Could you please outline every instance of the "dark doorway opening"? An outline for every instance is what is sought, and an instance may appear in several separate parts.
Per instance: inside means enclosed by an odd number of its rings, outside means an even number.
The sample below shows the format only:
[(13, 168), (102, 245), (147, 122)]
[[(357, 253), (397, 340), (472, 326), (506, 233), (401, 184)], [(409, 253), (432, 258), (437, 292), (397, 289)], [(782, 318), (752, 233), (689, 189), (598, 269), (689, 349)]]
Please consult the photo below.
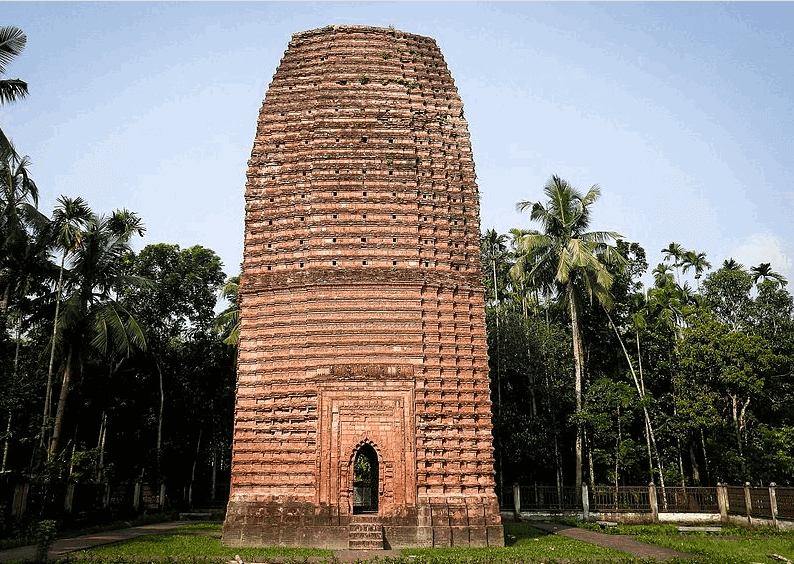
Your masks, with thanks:
[(356, 455), (354, 462), (353, 499), (353, 513), (356, 514), (374, 512), (378, 512), (378, 497), (379, 473), (377, 455), (373, 447), (368, 444), (364, 444), (359, 449)]

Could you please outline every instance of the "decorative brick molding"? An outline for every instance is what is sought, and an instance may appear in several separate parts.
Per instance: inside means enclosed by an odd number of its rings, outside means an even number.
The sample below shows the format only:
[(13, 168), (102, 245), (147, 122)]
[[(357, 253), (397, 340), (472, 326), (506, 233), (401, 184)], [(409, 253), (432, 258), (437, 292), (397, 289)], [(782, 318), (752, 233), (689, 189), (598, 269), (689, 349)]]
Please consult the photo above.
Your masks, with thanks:
[[(432, 39), (389, 29), (355, 26), (335, 26), (294, 34), (264, 98), (247, 174), (244, 261), (240, 288), (241, 320), (231, 491), (223, 537), (231, 545), (275, 544), (347, 547), (353, 538), (382, 530), (384, 546), (502, 545), (503, 535), (494, 488), (492, 435), (483, 288), (480, 277), (479, 201), (468, 131), (460, 98), (439, 49)], [(377, 513), (352, 521), (353, 461), (364, 443), (378, 455)]]

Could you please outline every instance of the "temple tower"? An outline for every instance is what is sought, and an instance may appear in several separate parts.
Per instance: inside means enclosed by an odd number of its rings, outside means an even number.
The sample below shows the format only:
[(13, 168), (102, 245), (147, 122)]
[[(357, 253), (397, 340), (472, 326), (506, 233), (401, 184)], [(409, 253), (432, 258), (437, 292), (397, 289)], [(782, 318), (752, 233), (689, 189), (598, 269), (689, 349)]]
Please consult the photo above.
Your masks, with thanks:
[(223, 539), (228, 545), (279, 544), (341, 548), (427, 546), (502, 546), (503, 533), (495, 491), (483, 284), (480, 277), (479, 202), (468, 130), (460, 98), (435, 40), (395, 30), (356, 26), (333, 26), (294, 34), (263, 101), (247, 174), (244, 260), (240, 294), (241, 323), (231, 488)]

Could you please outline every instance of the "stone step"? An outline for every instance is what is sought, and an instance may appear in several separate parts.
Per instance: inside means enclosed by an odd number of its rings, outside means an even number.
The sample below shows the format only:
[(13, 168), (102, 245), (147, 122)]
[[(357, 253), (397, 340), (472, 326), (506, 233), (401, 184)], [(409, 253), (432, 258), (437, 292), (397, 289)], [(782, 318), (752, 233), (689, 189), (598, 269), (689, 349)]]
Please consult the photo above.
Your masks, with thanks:
[(350, 540), (348, 548), (350, 550), (383, 550), (383, 541), (354, 541)]
[(382, 531), (382, 527), (380, 524), (368, 523), (366, 524), (350, 524), (349, 529), (351, 532), (356, 531), (371, 531), (379, 533)]
[(351, 522), (348, 529), (348, 539), (349, 549), (354, 550), (381, 550), (384, 548), (383, 535), (383, 528), (381, 524), (373, 521), (365, 522)]

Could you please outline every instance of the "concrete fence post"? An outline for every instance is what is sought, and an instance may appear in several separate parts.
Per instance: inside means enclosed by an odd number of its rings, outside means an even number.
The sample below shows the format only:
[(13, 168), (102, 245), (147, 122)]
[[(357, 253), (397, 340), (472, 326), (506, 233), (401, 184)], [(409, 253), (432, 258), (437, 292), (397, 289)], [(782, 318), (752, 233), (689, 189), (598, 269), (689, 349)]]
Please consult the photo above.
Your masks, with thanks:
[(158, 501), (158, 506), (161, 511), (165, 509), (166, 503), (166, 485), (163, 481), (160, 485)]
[(513, 488), (514, 515), (516, 520), (519, 521), (521, 520), (521, 498), (520, 487), (518, 483), (514, 483)]
[(745, 482), (744, 488), (744, 492), (748, 525), (752, 525), (752, 519), (751, 515), (752, 511), (752, 504), (750, 492), (750, 482)]
[(133, 500), (133, 507), (137, 513), (138, 510), (139, 512), (141, 493), (141, 482), (136, 482), (134, 487)]
[(658, 500), (657, 495), (655, 484), (651, 481), (648, 486), (649, 502), (652, 520), (654, 523), (659, 522)]
[(777, 516), (778, 512), (777, 508), (776, 493), (776, 483), (772, 482), (769, 487), (770, 509), (772, 518), (773, 526), (777, 530), (779, 527)]
[(585, 521), (589, 521), (590, 512), (589, 501), (589, 492), (587, 483), (582, 482), (582, 497), (583, 519)]
[(720, 515), (720, 519), (722, 523), (728, 523), (728, 517), (729, 503), (727, 489), (727, 485), (721, 483), (717, 483), (716, 492), (717, 490), (717, 499)]

